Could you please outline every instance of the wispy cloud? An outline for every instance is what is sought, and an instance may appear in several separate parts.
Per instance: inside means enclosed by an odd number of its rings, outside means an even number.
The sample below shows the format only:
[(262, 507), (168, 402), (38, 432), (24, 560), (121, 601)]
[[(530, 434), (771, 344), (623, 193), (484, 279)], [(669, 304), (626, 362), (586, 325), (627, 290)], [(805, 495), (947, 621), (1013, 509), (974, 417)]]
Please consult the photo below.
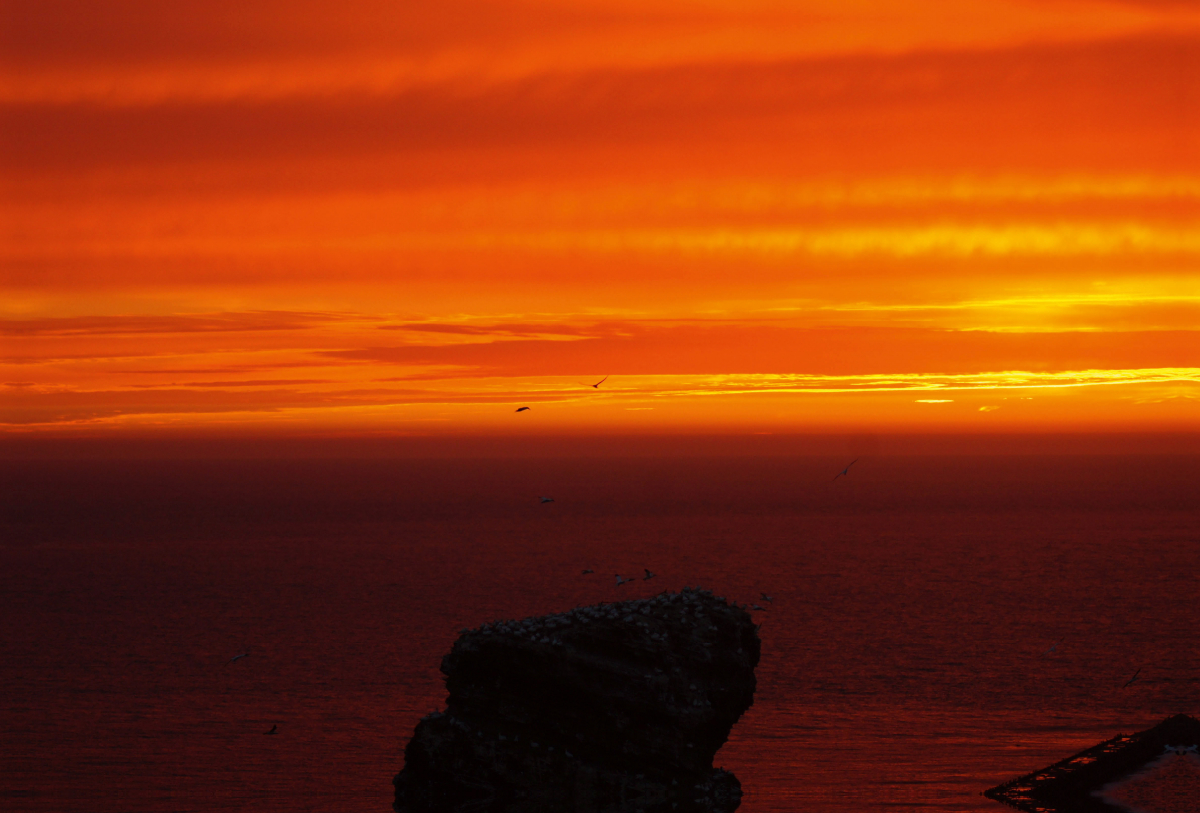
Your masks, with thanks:
[(991, 258), (1046, 258), (1173, 257), (1186, 262), (1200, 254), (1200, 224), (1169, 225), (1128, 222), (1124, 223), (994, 224), (953, 224), (835, 228), (715, 228), (413, 233), (392, 232), (369, 234), (307, 235), (295, 234), (258, 237), (195, 236), (183, 237), (156, 236), (127, 241), (82, 240), (69, 244), (9, 249), (7, 256), (14, 262), (53, 258), (57, 263), (73, 259), (140, 260), (176, 258), (301, 258), (392, 257), (408, 255), (519, 252), (547, 255), (593, 254), (610, 262), (621, 255), (676, 256), (683, 258), (789, 257), (846, 260), (877, 258), (897, 260)]
[(258, 331), (287, 331), (311, 329), (346, 318), (335, 314), (260, 311), (207, 314), (49, 317), (27, 319), (0, 319), (0, 334), (13, 337), (90, 336), (111, 336), (149, 334), (167, 335), (175, 334)]
[[(352, 429), (365, 410), (419, 408), (414, 414), (386, 412), (395, 421), (429, 417), (428, 409), (440, 406), (465, 409), (463, 428), (493, 425), (511, 413), (511, 404), (558, 405), (556, 421), (595, 420), (596, 413), (653, 411), (677, 403), (695, 405), (714, 398), (724, 404), (715, 411), (699, 409), (710, 420), (720, 420), (730, 410), (742, 415), (763, 413), (761, 397), (808, 400), (835, 397), (867, 400), (896, 395), (958, 393), (956, 398), (918, 398), (916, 403), (954, 404), (965, 397), (967, 406), (977, 412), (993, 412), (1001, 407), (993, 401), (1013, 395), (1023, 403), (1061, 391), (1074, 392), (1100, 387), (1134, 394), (1117, 398), (1135, 405), (1178, 404), (1194, 410), (1200, 390), (1200, 367), (1114, 370), (1078, 370), (1049, 373), (1020, 370), (958, 375), (792, 375), (624, 376), (609, 389), (598, 393), (575, 382), (549, 378), (521, 380), (499, 378), (479, 379), (467, 385), (415, 387), (410, 380), (397, 387), (330, 387), (327, 381), (199, 382), (195, 384), (114, 390), (81, 390), (59, 387), (23, 388), (10, 395), (2, 423), (11, 426), (50, 426), (101, 421), (138, 421), (164, 415), (273, 414), (306, 415)], [(980, 396), (990, 402), (971, 406)], [(778, 415), (773, 406), (764, 413)]]
[(919, 374), (883, 374), (840, 376), (798, 375), (712, 376), (700, 380), (696, 387), (661, 391), (657, 395), (684, 396), (701, 396), (766, 393), (834, 393), (934, 391), (942, 392), (1053, 389), (1121, 385), (1164, 384), (1200, 384), (1200, 367), (1183, 368), (1159, 368), (1128, 370), (1074, 370), (1057, 372), (1009, 371), (953, 375)]
[(302, 385), (325, 385), (343, 383), (332, 379), (247, 379), (243, 380), (170, 382), (162, 384), (133, 384), (128, 386), (133, 389), (160, 389), (171, 388), (180, 389), (203, 388), (256, 388), (260, 389), (297, 386)]
[[(12, 20), (11, 59), (16, 69), (0, 75), (0, 102), (12, 104), (84, 104), (121, 106), (274, 101), (343, 94), (391, 95), (445, 85), (468, 89), (543, 75), (612, 70), (640, 70), (717, 62), (757, 62), (900, 53), (924, 50), (981, 50), (1051, 42), (1083, 42), (1197, 27), (1198, 15), (1184, 4), (1144, 5), (1108, 2), (1034, 3), (1017, 0), (939, 0), (915, 5), (897, 0), (711, 3), (656, 2), (643, 4), (512, 1), (492, 4), (449, 2), (401, 11), (369, 2), (356, 9), (319, 3), (259, 3), (255, 14), (243, 13), (232, 26), (219, 8), (200, 5), (170, 16), (152, 3), (127, 2), (99, 12), (84, 1), (56, 15), (23, 15)], [(47, 54), (76, 57), (47, 60)], [(314, 53), (313, 42), (327, 42)], [(177, 16), (191, 23), (181, 28)]]
[[(586, 250), (604, 252), (644, 251), (649, 252), (802, 254), (818, 256), (855, 257), (875, 255), (908, 258), (923, 256), (1076, 256), (1121, 254), (1194, 254), (1200, 252), (1200, 231), (1195, 227), (1167, 228), (1135, 223), (1113, 224), (1072, 224), (952, 225), (827, 229), (744, 229), (556, 232), (528, 234), (476, 234), (457, 237), (460, 243), (482, 248), (515, 247), (546, 251)], [(438, 239), (426, 236), (418, 239), (430, 247), (437, 246)]]
[(601, 323), (573, 323), (565, 321), (558, 323), (498, 323), (485, 320), (473, 323), (439, 321), (412, 322), (378, 325), (381, 330), (409, 332), (418, 334), (431, 333), (465, 337), (469, 339), (499, 340), (510, 339), (532, 339), (569, 341), (608, 333), (612, 329)]

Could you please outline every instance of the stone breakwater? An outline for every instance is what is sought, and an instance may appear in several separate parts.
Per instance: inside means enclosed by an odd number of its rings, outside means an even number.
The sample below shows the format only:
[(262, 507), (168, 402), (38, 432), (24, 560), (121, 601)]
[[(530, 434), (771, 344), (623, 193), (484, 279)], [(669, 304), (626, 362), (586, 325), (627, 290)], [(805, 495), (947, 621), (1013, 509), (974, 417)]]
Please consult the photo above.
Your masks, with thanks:
[(713, 758), (741, 714), (752, 705), (760, 646), (756, 627), (747, 612), (704, 590), (687, 589), (644, 599), (583, 607), (557, 614), (490, 624), (463, 632), (441, 664), (449, 694), (446, 710), (421, 719), (405, 752), (405, 767), (395, 779), (397, 812), (482, 811), (579, 813), (733, 811), (740, 803), (740, 785), (732, 774), (712, 767)]
[(1200, 721), (1183, 714), (1177, 714), (1146, 730), (1130, 735), (1121, 735), (1098, 744), (1047, 767), (985, 791), (984, 796), (1027, 813), (1127, 813), (1132, 809), (1146, 813), (1194, 813), (1200, 809), (1200, 759), (1195, 755), (1200, 747)]

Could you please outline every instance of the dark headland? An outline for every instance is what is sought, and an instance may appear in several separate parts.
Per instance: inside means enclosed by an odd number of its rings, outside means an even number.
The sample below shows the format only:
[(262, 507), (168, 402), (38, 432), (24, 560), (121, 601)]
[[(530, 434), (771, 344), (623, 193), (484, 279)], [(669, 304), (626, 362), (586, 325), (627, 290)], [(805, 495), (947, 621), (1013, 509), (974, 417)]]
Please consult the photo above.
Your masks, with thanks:
[(1200, 763), (1195, 759), (1200, 746), (1200, 721), (1180, 713), (1149, 729), (1130, 735), (1121, 735), (1100, 743), (1050, 766), (1010, 781), (986, 791), (985, 796), (1027, 813), (1129, 813), (1131, 806), (1120, 803), (1119, 799), (1138, 798), (1136, 808), (1151, 813), (1193, 812), (1200, 810)]
[(743, 610), (704, 590), (688, 589), (651, 598), (585, 607), (554, 615), (497, 622), (463, 633), (441, 664), (449, 694), (446, 710), (421, 719), (406, 749), (404, 769), (394, 778), (398, 813), (455, 812), (654, 813), (727, 813), (740, 804), (741, 786), (731, 773), (713, 767), (713, 759), (736, 721), (752, 705), (760, 646), (756, 625)]

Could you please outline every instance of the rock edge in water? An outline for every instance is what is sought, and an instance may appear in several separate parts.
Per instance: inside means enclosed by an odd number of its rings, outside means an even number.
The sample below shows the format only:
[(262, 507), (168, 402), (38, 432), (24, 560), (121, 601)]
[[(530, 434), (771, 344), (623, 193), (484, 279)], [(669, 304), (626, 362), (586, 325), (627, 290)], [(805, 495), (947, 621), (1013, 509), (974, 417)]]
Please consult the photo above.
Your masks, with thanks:
[(712, 760), (737, 720), (752, 704), (761, 643), (750, 614), (705, 590), (687, 589), (643, 599), (584, 607), (558, 614), (496, 623), (463, 632), (441, 665), (449, 692), (446, 710), (421, 719), (405, 752), (405, 767), (395, 779), (397, 813), (480, 811), (580, 813), (732, 811), (740, 804), (741, 788), (733, 774), (712, 767)]

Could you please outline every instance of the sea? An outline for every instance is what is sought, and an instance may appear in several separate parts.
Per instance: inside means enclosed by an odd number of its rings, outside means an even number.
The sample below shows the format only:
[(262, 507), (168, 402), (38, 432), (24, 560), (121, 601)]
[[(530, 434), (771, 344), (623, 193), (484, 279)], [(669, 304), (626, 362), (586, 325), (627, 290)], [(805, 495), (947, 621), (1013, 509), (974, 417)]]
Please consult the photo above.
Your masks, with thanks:
[(440, 662), (463, 627), (698, 586), (750, 607), (763, 643), (755, 700), (714, 760), (742, 782), (744, 813), (853, 813), (882, 810), (1003, 813), (980, 792), (1119, 734), (1142, 730), (1175, 713), (1200, 714), (1200, 455), (1191, 452), (862, 454), (842, 477), (849, 454), (713, 453), (680, 447), (663, 454), (472, 454), (469, 448), (451, 455), (285, 456), (8, 456), (0, 469), (0, 810), (104, 813), (224, 811), (388, 813), (406, 742), (419, 719), (446, 702)]

